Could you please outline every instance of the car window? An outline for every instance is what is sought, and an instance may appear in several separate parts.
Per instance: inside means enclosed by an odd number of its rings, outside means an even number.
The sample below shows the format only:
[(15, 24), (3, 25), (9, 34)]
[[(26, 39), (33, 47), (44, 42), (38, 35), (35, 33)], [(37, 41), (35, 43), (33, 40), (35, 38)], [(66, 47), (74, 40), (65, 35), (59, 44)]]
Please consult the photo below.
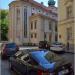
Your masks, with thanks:
[(23, 52), (19, 51), (14, 55), (16, 56), (18, 56)]
[(22, 51), (18, 51), (14, 56), (21, 59), (22, 61), (24, 58), (24, 57), (28, 56), (27, 53), (28, 52)]
[(29, 64), (34, 65), (38, 65), (38, 64), (34, 59), (30, 57), (30, 60), (28, 62)]
[(32, 58), (27, 54), (27, 55), (22, 56), (21, 59), (22, 59), (28, 63), (32, 65), (38, 65), (38, 63)]
[(18, 58), (20, 58), (25, 54), (23, 53), (22, 53), (18, 55)]
[(29, 56), (28, 56), (24, 58), (24, 61), (28, 61), (29, 60)]
[(29, 56), (30, 55), (26, 54), (22, 56), (21, 59), (22, 60), (26, 61), (29, 60)]
[(57, 62), (63, 59), (61, 58), (63, 57), (61, 57), (56, 54), (52, 52), (48, 52), (45, 56), (46, 59), (50, 62)]
[(11, 44), (6, 44), (6, 48), (15, 48), (16, 46), (16, 44), (14, 43), (9, 43)]

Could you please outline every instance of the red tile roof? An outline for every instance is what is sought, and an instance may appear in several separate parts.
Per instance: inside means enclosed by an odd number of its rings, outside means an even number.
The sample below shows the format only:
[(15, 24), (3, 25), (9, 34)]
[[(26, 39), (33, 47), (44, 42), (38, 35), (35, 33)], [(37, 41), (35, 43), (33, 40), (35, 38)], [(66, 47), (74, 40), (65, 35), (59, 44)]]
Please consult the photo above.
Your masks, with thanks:
[[(51, 7), (48, 7), (44, 5), (33, 0), (22, 0), (20, 1), (24, 1), (29, 3), (33, 5), (38, 8), (40, 8), (47, 12), (51, 13), (51, 12), (55, 14), (57, 14), (57, 11), (52, 11)], [(15, 2), (18, 2), (16, 1), (12, 1), (9, 5)], [(57, 7), (53, 6), (55, 7), (52, 8), (57, 10)]]
[[(22, 1), (26, 1), (36, 6), (37, 7), (41, 8), (47, 12), (50, 12), (50, 8), (45, 6), (44, 5), (33, 0), (24, 0)], [(56, 7), (53, 8), (58, 9)]]

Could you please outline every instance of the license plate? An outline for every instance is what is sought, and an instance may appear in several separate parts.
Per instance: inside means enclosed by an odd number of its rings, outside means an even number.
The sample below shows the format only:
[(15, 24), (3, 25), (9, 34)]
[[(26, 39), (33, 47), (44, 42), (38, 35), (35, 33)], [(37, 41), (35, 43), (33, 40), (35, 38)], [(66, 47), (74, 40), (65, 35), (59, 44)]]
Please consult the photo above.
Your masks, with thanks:
[(68, 73), (69, 72), (66, 68), (66, 70), (61, 71), (57, 74), (59, 75), (63, 75)]

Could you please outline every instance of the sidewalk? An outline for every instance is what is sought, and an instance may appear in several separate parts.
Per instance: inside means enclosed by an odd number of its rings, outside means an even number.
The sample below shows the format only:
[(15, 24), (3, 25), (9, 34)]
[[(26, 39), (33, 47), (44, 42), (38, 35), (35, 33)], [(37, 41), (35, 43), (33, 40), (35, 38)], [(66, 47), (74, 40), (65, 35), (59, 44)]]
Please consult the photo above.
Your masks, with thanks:
[(65, 49), (66, 54), (67, 53), (70, 53), (75, 54), (75, 50), (73, 49), (68, 49), (70, 50)]
[(75, 52), (67, 51), (64, 52), (68, 53), (75, 54)]

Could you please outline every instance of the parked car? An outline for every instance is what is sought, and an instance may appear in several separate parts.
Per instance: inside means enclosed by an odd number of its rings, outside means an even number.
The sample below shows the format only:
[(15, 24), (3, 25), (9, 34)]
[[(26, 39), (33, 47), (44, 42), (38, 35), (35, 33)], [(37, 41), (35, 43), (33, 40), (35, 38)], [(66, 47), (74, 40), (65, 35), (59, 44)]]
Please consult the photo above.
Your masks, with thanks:
[(44, 49), (50, 49), (50, 43), (46, 41), (40, 41), (39, 44), (39, 48)]
[(0, 43), (0, 55), (1, 53), (1, 48), (3, 43)]
[(25, 51), (27, 50), (23, 51), (18, 51), (12, 58), (11, 56), (9, 62), (10, 64), (10, 68), (15, 71), (21, 75), (73, 75), (73, 71), (71, 63), (66, 60), (64, 59), (66, 58), (61, 57), (50, 51), (44, 50), (40, 49), (42, 50), (33, 50), (27, 51), (29, 50)]
[(4, 58), (9, 57), (15, 54), (19, 49), (18, 45), (15, 44), (17, 43), (4, 43), (3, 45), (2, 43), (1, 52), (1, 57)]
[(57, 42), (53, 43), (52, 43), (50, 47), (50, 50), (57, 53), (64, 53), (65, 51), (65, 45), (61, 43)]

